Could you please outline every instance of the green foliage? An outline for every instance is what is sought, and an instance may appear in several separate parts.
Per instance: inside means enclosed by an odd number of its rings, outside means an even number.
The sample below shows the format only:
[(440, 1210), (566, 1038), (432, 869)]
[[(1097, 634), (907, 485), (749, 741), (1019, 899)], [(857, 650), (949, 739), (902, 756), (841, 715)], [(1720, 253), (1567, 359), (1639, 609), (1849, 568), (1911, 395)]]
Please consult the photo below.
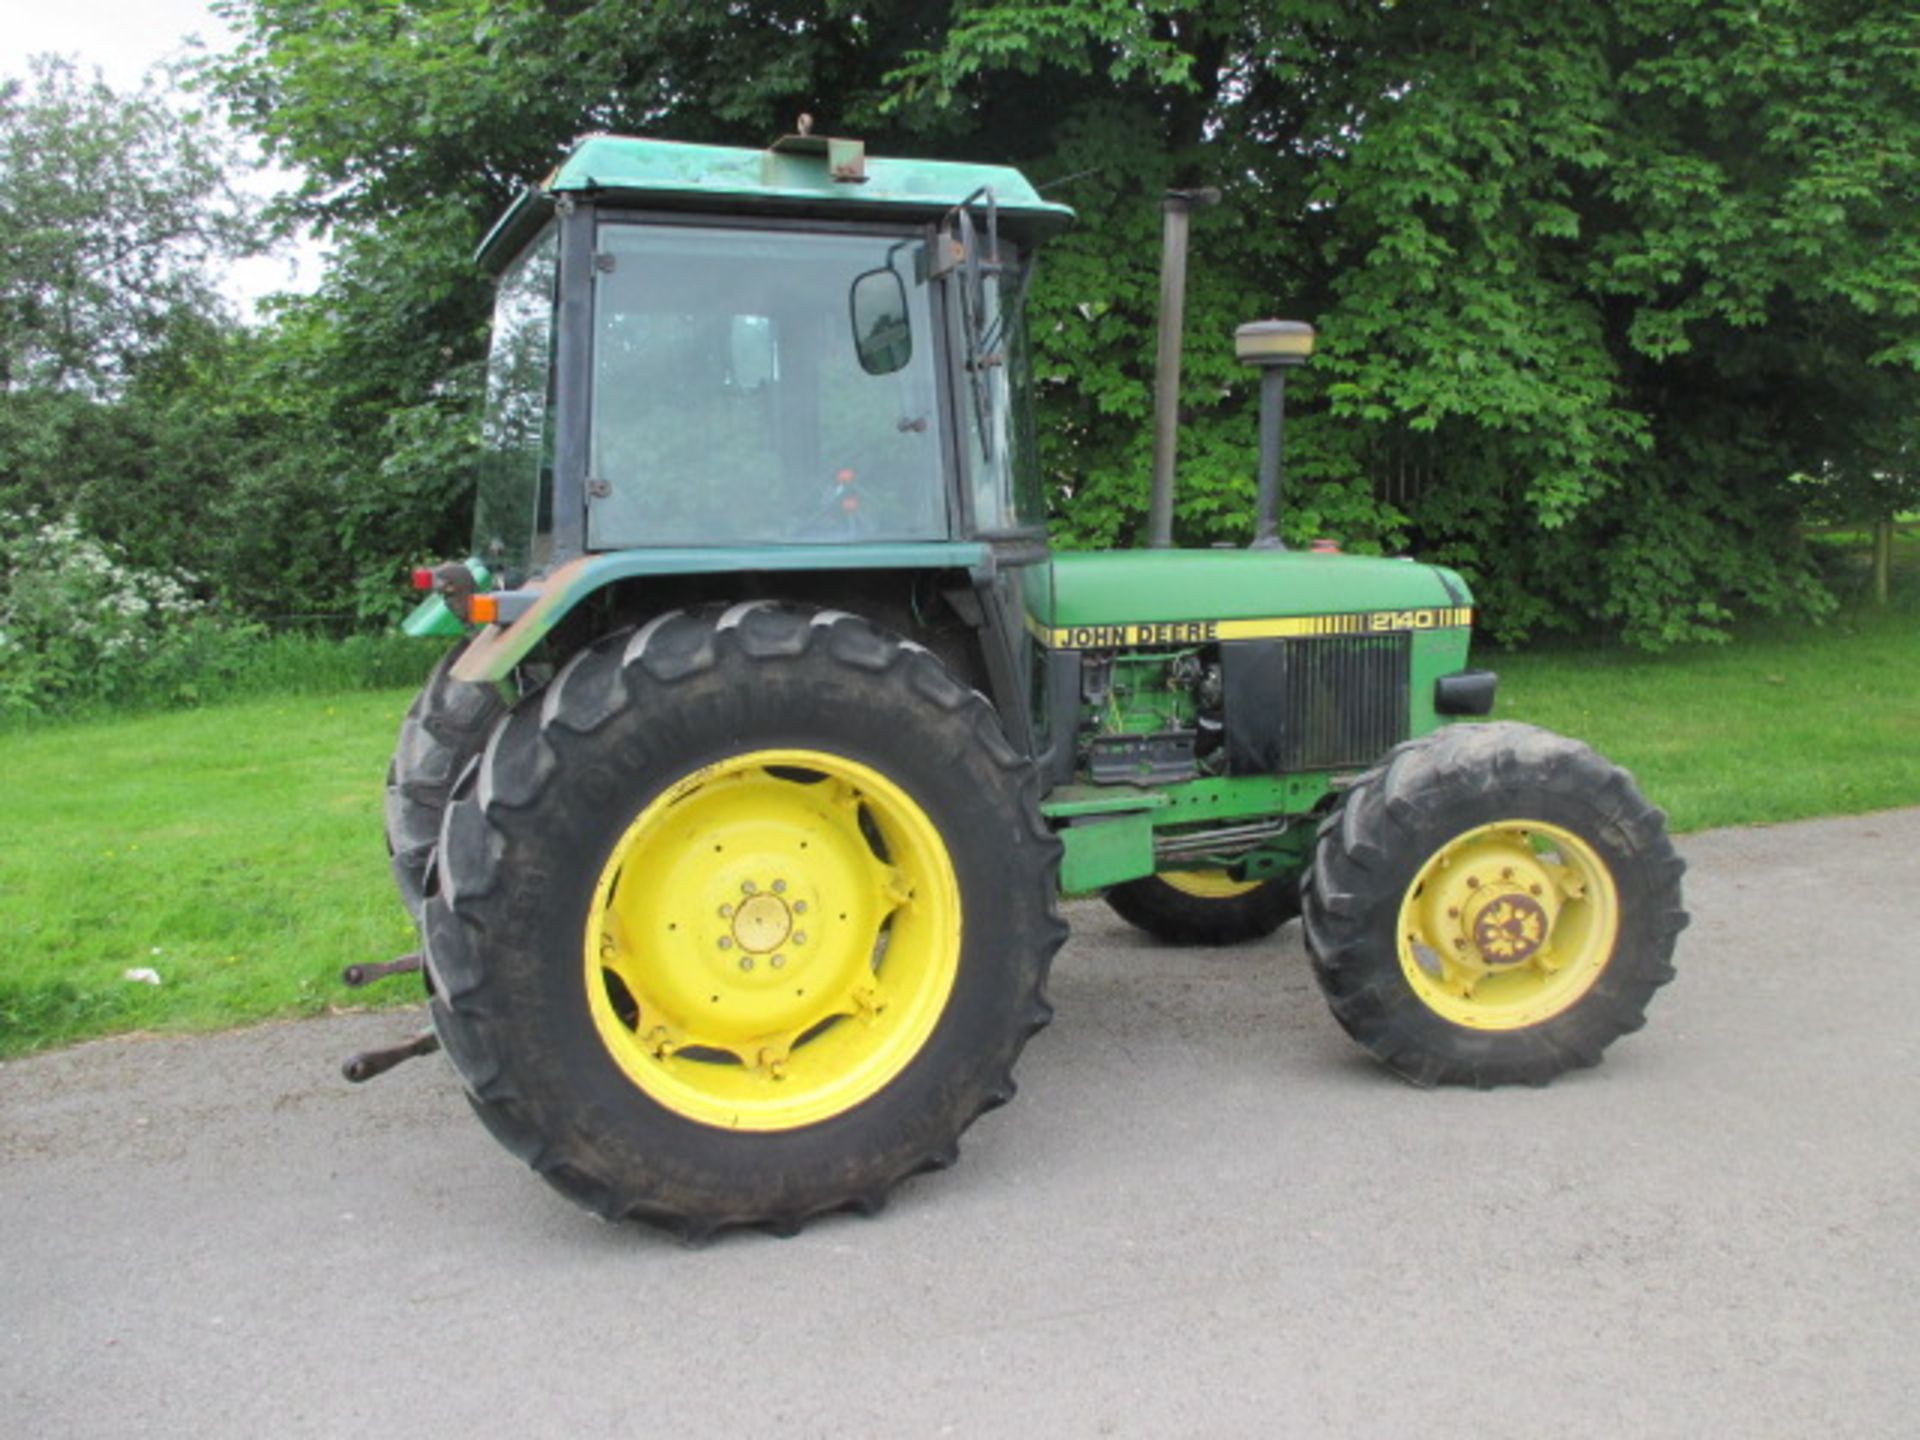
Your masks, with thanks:
[(111, 696), (149, 697), (165, 704), (200, 699), (200, 687), (231, 671), (247, 644), (259, 636), (251, 627), (221, 624), (190, 591), (191, 576), (135, 568), (108, 547), (87, 536), (72, 519), (43, 522), (33, 515), (0, 523), (0, 715), (64, 711)]
[[(1095, 94), (1082, 94), (1072, 49), (1046, 74), (1055, 170), (1106, 167), (1070, 192), (1090, 223), (1051, 260), (1040, 294), (1042, 361), (1068, 533), (1089, 544), (1124, 540), (1144, 509), (1151, 238), (1143, 198), (1167, 180), (1223, 182), (1228, 204), (1197, 219), (1185, 414), (1180, 532), (1193, 542), (1246, 533), (1251, 390), (1226, 369), (1221, 340), (1235, 322), (1277, 308), (1320, 325), (1321, 355), (1290, 389), (1290, 535), (1333, 529), (1359, 548), (1407, 543), (1468, 572), (1498, 635), (1598, 626), (1648, 647), (1721, 636), (1736, 612), (1819, 616), (1830, 604), (1797, 536), (1794, 473), (1867, 474), (1884, 502), (1919, 391), (1912, 361), (1920, 304), (1920, 14), (1912, 5), (1798, 4), (1704, 7), (1660, 0), (1623, 6), (1336, 7), (1304, 3), (1155, 9), (1148, 39), (1088, 22), (1086, 40), (1116, 52)], [(1023, 6), (971, 7), (949, 36), (945, 68), (923, 59), (898, 76), (986, 74), (993, 58), (975, 36), (1018, 32)], [(955, 88), (950, 105), (988, 126), (1021, 68), (1006, 61), (997, 87)], [(1163, 55), (1147, 61), (1146, 44), (1181, 47), (1192, 62), (1177, 85)], [(1092, 332), (1125, 332), (1105, 354)]]
[[(131, 567), (192, 572), (192, 596), (225, 614), (288, 628), (388, 624), (408, 602), (396, 581), (408, 562), (461, 551), (467, 535), (476, 372), (453, 353), (477, 349), (488, 304), (483, 280), (466, 266), (470, 219), (457, 209), (417, 203), (379, 235), (343, 236), (338, 268), (317, 296), (283, 303), (268, 326), (248, 331), (228, 316), (213, 283), (217, 263), (253, 248), (256, 229), (226, 185), (239, 166), (221, 135), (176, 94), (153, 86), (128, 95), (82, 79), (68, 62), (36, 59), (29, 81), (0, 84), (0, 313), (0, 504), (9, 514), (60, 514)], [(50, 653), (23, 692), (66, 707), (74, 682), (57, 678), (67, 662)], [(201, 681), (180, 680), (181, 698)]]
[(1810, 536), (1824, 578), (1846, 612), (1886, 610), (1904, 618), (1909, 627), (1920, 618), (1920, 515), (1892, 525), (1887, 563), (1887, 591), (1884, 607), (1877, 594), (1874, 547), (1878, 536), (1871, 530), (1821, 530)]
[(216, 263), (251, 247), (251, 222), (228, 185), (238, 163), (212, 127), (153, 87), (124, 96), (57, 57), (37, 56), (30, 63), (28, 78), (0, 80), (0, 317), (0, 394), (37, 390), (111, 393), (171, 339), (178, 320), (220, 312), (212, 274)]
[(937, 110), (954, 106), (968, 90), (982, 83), (1003, 81), (1008, 74), (1037, 79), (1052, 70), (1124, 83), (1139, 82), (1158, 90), (1179, 90), (1190, 85), (1194, 57), (1177, 42), (1168, 27), (1186, 8), (1164, 0), (1070, 0), (1066, 3), (956, 5), (950, 26), (937, 49), (910, 51), (899, 67), (883, 78), (891, 90), (878, 108), (893, 115), (923, 103)]
[(315, 295), (280, 302), (271, 329), (250, 344), (219, 404), (222, 420), (240, 440), (247, 457), (228, 490), (226, 509), (241, 548), (221, 570), (232, 602), (281, 623), (316, 614), (366, 626), (393, 623), (411, 599), (398, 583), (412, 562), (464, 554), (471, 532), (471, 494), (488, 290), (466, 265), (464, 232), (450, 248), (446, 242), (448, 218), (430, 206), (391, 227), (399, 239), (421, 245), (389, 256), (367, 237), (344, 242), (334, 268)]
[(360, 635), (337, 640), (295, 633), (269, 635), (260, 624), (224, 616), (193, 594), (195, 576), (132, 566), (121, 552), (87, 535), (72, 518), (46, 521), (30, 515), (0, 520), (0, 723), (132, 710), (177, 708), (258, 695), (299, 695), (418, 684), (435, 657), (435, 647), (395, 634)]
[[(270, 613), (280, 594), (252, 592), (246, 555), (267, 547), (277, 567), (301, 537), (295, 529), (262, 530), (246, 500), (263, 475), (289, 463), (286, 427), (250, 424), (235, 410), (260, 346), (227, 313), (216, 286), (217, 267), (257, 242), (252, 218), (228, 188), (238, 166), (228, 141), (177, 94), (154, 85), (122, 94), (55, 58), (34, 59), (29, 79), (0, 82), (0, 373), (0, 509), (15, 522), (6, 533), (11, 571), (6, 597), (15, 633), (32, 643), (7, 655), (8, 706), (64, 706), (111, 683), (159, 688), (186, 698), (202, 681), (188, 672), (237, 632), (209, 620), (204, 601), (229, 614), (243, 601), (267, 601), (255, 613)], [(78, 615), (92, 599), (76, 590), (85, 555), (148, 588), (179, 570), (193, 573), (182, 601), (194, 607), (153, 632), (92, 635)], [(35, 554), (22, 551), (21, 517), (61, 516)]]
[(217, 68), (218, 85), (277, 152), (311, 176), (287, 214), (332, 230), (344, 252), (324, 297), (284, 314), (279, 363), (305, 375), (313, 426), (302, 483), (331, 495), (339, 541), (385, 566), (409, 552), (459, 550), (457, 480), (486, 293), (464, 256), (519, 182), (540, 176), (572, 135), (605, 128), (758, 145), (811, 112), (822, 130), (861, 134), (875, 150), (1013, 161), (1081, 211), (1082, 226), (1048, 250), (1033, 299), (1044, 466), (1063, 542), (1132, 544), (1146, 512), (1160, 192), (1169, 185), (1217, 184), (1226, 200), (1194, 220), (1178, 532), (1187, 544), (1244, 539), (1251, 527), (1255, 386), (1227, 344), (1235, 324), (1277, 311), (1318, 325), (1322, 353), (1289, 384), (1288, 537), (1336, 534), (1353, 550), (1416, 550), (1467, 571), (1499, 636), (1596, 628), (1650, 647), (1721, 636), (1739, 613), (1818, 617), (1829, 603), (1796, 524), (1805, 504), (1901, 505), (1920, 380), (1920, 9), (1910, 0), (1767, 0), (1747, 6), (1648, 0), (1605, 6), (1342, 4), (1313, 0), (911, 4), (784, 0), (723, 7), (622, 5), (609, 0), (427, 0), (399, 11), (379, 0), (229, 0), (244, 45)]

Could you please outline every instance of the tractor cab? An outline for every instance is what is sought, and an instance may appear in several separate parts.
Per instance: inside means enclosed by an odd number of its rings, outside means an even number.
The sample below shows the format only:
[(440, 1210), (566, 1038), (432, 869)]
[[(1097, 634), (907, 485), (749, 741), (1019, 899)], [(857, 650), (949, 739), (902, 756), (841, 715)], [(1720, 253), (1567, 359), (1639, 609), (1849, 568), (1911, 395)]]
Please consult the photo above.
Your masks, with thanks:
[(1020, 297), (1036, 242), (1071, 219), (1011, 169), (867, 157), (858, 142), (794, 135), (764, 152), (616, 137), (584, 140), (542, 186), (526, 193), (482, 244), (480, 259), (499, 276), (474, 552), (493, 574), (514, 586), (582, 555), (649, 549), (782, 549), (789, 565), (817, 546), (942, 544), (1043, 533)]

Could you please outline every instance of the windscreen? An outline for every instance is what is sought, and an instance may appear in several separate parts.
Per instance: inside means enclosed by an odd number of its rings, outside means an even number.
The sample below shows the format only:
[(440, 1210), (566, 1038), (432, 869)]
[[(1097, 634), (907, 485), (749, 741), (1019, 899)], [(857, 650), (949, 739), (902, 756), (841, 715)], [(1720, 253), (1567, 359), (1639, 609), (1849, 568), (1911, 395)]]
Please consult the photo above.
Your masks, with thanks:
[[(948, 535), (931, 311), (917, 237), (610, 222), (600, 226), (595, 288), (589, 492), (590, 548), (942, 539)], [(862, 365), (853, 334), (852, 291), (861, 275), (889, 267), (901, 277), (910, 328), (897, 352), (905, 361), (876, 375)]]

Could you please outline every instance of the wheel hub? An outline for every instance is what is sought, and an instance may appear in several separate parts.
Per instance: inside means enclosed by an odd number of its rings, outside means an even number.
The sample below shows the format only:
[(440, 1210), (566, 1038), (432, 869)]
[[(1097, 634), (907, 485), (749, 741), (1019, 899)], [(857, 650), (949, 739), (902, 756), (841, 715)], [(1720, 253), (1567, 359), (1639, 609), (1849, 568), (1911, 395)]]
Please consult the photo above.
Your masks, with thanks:
[(792, 911), (784, 899), (773, 893), (759, 893), (748, 898), (735, 909), (731, 926), (732, 938), (739, 949), (754, 955), (768, 954), (786, 942), (794, 928)]
[(1416, 908), (1418, 928), (1434, 951), (1434, 962), (1463, 973), (1486, 974), (1510, 970), (1538, 959), (1551, 944), (1559, 911), (1567, 896), (1552, 867), (1541, 860), (1519, 832), (1492, 830), (1456, 847), (1430, 864)]
[(1520, 1029), (1567, 1008), (1591, 985), (1610, 955), (1618, 922), (1618, 897), (1612, 878), (1590, 845), (1570, 831), (1543, 822), (1516, 820), (1477, 827), (1440, 846), (1415, 875), (1400, 909), (1399, 946), (1403, 972), (1424, 1003), (1454, 1023), (1485, 1029)]
[(1471, 928), (1474, 946), (1484, 961), (1491, 967), (1520, 964), (1533, 958), (1545, 941), (1551, 921), (1544, 907), (1528, 894), (1496, 895), (1479, 907)]

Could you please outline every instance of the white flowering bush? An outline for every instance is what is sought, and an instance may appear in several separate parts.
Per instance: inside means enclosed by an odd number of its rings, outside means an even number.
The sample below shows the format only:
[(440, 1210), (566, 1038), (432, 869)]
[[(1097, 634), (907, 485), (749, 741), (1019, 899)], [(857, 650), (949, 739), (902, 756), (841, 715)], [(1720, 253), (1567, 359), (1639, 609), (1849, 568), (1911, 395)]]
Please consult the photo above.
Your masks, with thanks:
[(233, 668), (247, 644), (258, 637), (257, 627), (223, 624), (192, 591), (192, 575), (133, 566), (113, 547), (88, 534), (72, 517), (53, 519), (30, 515), (0, 521), (0, 713), (50, 713), (76, 708), (93, 701), (191, 702), (209, 678)]

